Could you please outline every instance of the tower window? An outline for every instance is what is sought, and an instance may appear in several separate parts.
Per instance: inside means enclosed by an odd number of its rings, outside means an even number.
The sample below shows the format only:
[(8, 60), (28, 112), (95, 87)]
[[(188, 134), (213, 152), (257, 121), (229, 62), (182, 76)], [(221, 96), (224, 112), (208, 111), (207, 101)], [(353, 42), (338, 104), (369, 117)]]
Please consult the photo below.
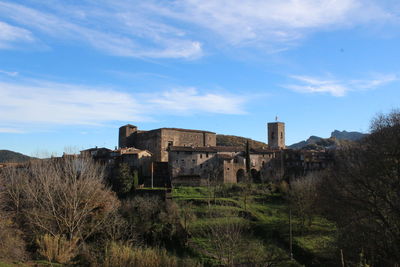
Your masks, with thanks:
[(283, 132), (281, 132), (281, 139), (283, 139)]
[(271, 134), (271, 138), (273, 141), (274, 137), (274, 132), (272, 132)]

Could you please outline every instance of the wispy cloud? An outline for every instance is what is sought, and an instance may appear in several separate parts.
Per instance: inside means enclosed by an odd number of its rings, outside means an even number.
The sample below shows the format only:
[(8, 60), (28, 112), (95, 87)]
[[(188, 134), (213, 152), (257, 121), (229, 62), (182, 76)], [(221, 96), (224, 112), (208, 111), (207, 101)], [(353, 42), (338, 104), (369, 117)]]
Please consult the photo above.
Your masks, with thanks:
[(208, 93), (202, 94), (195, 88), (190, 87), (186, 88), (175, 89), (152, 96), (148, 99), (148, 102), (156, 105), (160, 109), (180, 114), (191, 114), (200, 112), (203, 113), (226, 114), (245, 114), (244, 105), (247, 100), (245, 96), (239, 96), (227, 94), (223, 94)]
[(395, 74), (376, 74), (371, 78), (360, 80), (347, 80), (327, 79), (296, 75), (290, 76), (290, 78), (301, 83), (293, 84), (283, 85), (283, 87), (302, 93), (327, 93), (333, 95), (331, 96), (340, 97), (345, 96), (347, 92), (352, 91), (357, 91), (377, 88), (386, 84), (397, 81), (399, 80), (399, 76)]
[[(131, 0), (99, 1), (84, 0), (76, 2), (65, 1), (61, 2), (47, 1), (28, 1), (23, 5), (0, 0), (0, 17), (16, 25), (3, 24), (3, 38), (33, 41), (32, 31), (38, 39), (51, 44), (48, 37), (84, 43), (109, 54), (118, 56), (152, 58), (197, 58), (203, 56), (203, 45), (227, 44), (234, 47), (241, 46), (263, 47), (270, 46), (272, 51), (280, 51), (289, 45), (316, 31), (357, 26), (365, 24), (398, 20), (389, 8), (377, 1), (371, 0), (305, 0), (301, 1), (293, 0), (288, 1), (266, 0), (224, 0), (206, 1), (202, 0), (172, 1), (151, 0), (145, 1)], [(276, 43), (279, 47), (272, 47)]]
[(23, 131), (19, 129), (9, 128), (0, 128), (0, 133), (13, 133), (11, 134), (19, 133), (23, 133)]
[(0, 49), (8, 49), (14, 47), (15, 44), (22, 42), (33, 42), (34, 38), (31, 32), (25, 29), (19, 27), (13, 26), (7, 23), (0, 21)]
[[(191, 40), (178, 30), (160, 23), (147, 23), (137, 16), (140, 10), (140, 4), (134, 6), (137, 14), (127, 14), (123, 9), (119, 10), (113, 10), (108, 4), (90, 6), (90, 1), (86, 1), (88, 5), (63, 6), (64, 10), (53, 7), (54, 2), (48, 6), (48, 11), (38, 10), (34, 8), (8, 2), (0, 2), (0, 18), (4, 17), (37, 32), (41, 35), (49, 36), (53, 38), (69, 40), (77, 40), (90, 45), (111, 55), (131, 57), (164, 58), (196, 58), (202, 54), (201, 42)], [(72, 10), (76, 12), (68, 12), (65, 10)], [(7, 25), (10, 27), (17, 29), (17, 27)], [(124, 19), (124, 17), (130, 17), (130, 19)]]
[(274, 43), (287, 44), (302, 38), (310, 33), (315, 31), (347, 27), (374, 22), (394, 20), (395, 16), (376, 1), (364, 0), (307, 0), (299, 1), (293, 0), (287, 1), (265, 0), (218, 0), (214, 1), (190, 0), (188, 1), (175, 1), (169, 6), (163, 5), (161, 9), (159, 2), (153, 3), (153, 11), (183, 21), (200, 26), (216, 34), (231, 45), (258, 46)]
[(130, 93), (108, 88), (91, 87), (79, 85), (56, 83), (44, 81), (31, 80), (27, 82), (0, 82), (0, 132), (22, 132), (29, 131), (29, 128), (50, 127), (61, 125), (103, 125), (107, 123), (124, 122), (130, 121), (139, 122), (155, 120), (161, 114), (171, 114), (177, 116), (192, 114), (243, 114), (246, 101), (246, 97), (237, 95), (230, 95), (202, 92), (194, 88), (185, 88), (166, 90), (158, 94), (148, 94)]
[(4, 74), (8, 76), (14, 77), (18, 75), (19, 73), (14, 71), (10, 71), (0, 70), (0, 74)]

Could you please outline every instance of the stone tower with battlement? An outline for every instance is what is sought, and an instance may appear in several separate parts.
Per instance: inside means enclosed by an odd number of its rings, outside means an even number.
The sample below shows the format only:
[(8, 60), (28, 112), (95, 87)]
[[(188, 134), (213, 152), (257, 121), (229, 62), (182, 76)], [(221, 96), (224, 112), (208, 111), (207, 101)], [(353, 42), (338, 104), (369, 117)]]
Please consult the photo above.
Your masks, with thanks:
[(285, 124), (282, 122), (270, 122), (272, 123), (268, 123), (268, 144), (271, 149), (284, 149), (285, 147)]
[(122, 126), (119, 129), (119, 147), (121, 148), (125, 148), (130, 146), (128, 138), (134, 133), (137, 132), (137, 127), (133, 125), (129, 124)]

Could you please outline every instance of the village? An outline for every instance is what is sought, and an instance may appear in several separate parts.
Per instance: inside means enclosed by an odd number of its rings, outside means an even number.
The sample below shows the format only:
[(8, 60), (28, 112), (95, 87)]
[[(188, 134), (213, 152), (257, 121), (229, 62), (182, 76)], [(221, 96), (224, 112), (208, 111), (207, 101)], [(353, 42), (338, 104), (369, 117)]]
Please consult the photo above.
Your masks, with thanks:
[(90, 156), (96, 161), (106, 164), (112, 165), (124, 163), (139, 173), (139, 183), (144, 187), (199, 186), (206, 185), (211, 182), (222, 183), (238, 183), (248, 181), (256, 183), (276, 182), (285, 179), (295, 178), (313, 172), (322, 170), (329, 166), (332, 160), (331, 151), (302, 150), (287, 149), (285, 143), (285, 122), (271, 122), (267, 124), (268, 145), (262, 148), (253, 148), (248, 144), (244, 146), (216, 146), (216, 133), (207, 131), (172, 128), (163, 128), (146, 131), (139, 130), (138, 127), (129, 124), (119, 127), (119, 137), (118, 148), (114, 150), (96, 147), (80, 151), (80, 156)]

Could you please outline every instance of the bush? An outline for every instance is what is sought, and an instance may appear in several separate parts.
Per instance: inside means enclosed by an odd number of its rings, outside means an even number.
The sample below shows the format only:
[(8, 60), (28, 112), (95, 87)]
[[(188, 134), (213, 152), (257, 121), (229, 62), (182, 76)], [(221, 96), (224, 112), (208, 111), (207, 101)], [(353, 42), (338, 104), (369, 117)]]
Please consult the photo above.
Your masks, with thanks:
[(133, 247), (119, 243), (112, 242), (107, 248), (103, 266), (106, 267), (122, 266), (125, 267), (152, 267), (161, 266), (165, 267), (184, 266), (199, 266), (199, 264), (190, 260), (181, 260), (174, 256), (168, 255), (165, 249), (161, 249), (143, 248)]
[(0, 258), (12, 260), (16, 260), (20, 261), (26, 259), (28, 255), (25, 249), (26, 245), (22, 237), (22, 232), (16, 229), (11, 220), (6, 218), (0, 214)]
[(46, 234), (38, 238), (36, 242), (38, 246), (38, 253), (46, 259), (51, 262), (56, 262), (64, 264), (69, 263), (72, 258), (76, 256), (77, 248), (78, 238), (73, 238), (72, 240), (68, 240), (63, 236), (57, 235), (53, 236)]

